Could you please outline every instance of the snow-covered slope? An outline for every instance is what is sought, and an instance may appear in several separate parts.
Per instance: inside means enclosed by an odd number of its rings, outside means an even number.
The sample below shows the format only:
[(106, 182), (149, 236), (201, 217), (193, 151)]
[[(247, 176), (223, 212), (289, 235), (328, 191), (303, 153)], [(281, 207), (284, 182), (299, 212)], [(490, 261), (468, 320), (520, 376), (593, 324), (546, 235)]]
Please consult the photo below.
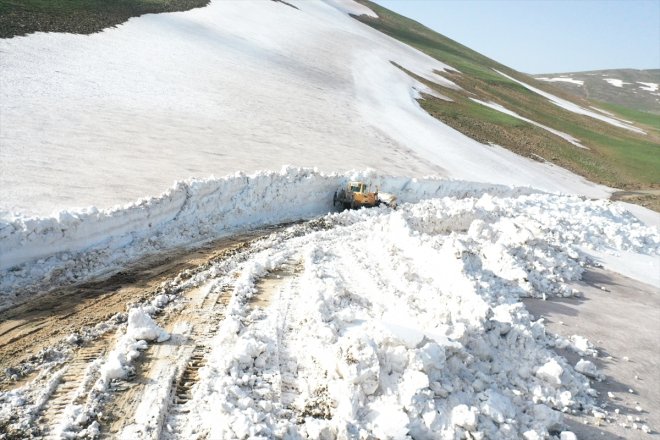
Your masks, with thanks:
[(315, 167), (329, 171), (371, 167), (388, 174), (418, 176), (433, 174), (474, 181), (519, 185), (605, 198), (609, 192), (563, 170), (525, 159), (498, 147), (484, 146), (445, 126), (421, 110), (414, 98), (426, 88), (393, 65), (392, 61), (425, 78), (450, 87), (457, 87), (433, 72), (451, 68), (350, 18), (346, 12), (363, 13), (365, 9), (347, 1), (290, 1), (298, 10), (277, 1), (212, 1), (208, 7), (185, 12), (138, 16), (122, 25), (93, 35), (43, 34), (0, 40), (0, 146), (0, 210), (45, 215), (59, 209), (93, 205), (104, 208), (160, 193), (176, 180), (278, 168), (286, 164)]

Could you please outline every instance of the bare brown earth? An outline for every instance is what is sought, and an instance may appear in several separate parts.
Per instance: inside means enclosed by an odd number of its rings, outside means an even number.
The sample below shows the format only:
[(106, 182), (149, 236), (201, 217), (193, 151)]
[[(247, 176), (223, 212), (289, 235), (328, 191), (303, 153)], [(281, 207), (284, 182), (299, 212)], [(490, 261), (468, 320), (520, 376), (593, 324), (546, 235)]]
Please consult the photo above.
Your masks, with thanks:
[[(567, 423), (580, 439), (647, 439), (659, 437), (660, 423), (660, 352), (658, 348), (660, 340), (660, 292), (656, 288), (611, 272), (599, 269), (590, 269), (585, 274), (582, 281), (573, 286), (584, 294), (581, 298), (555, 298), (545, 301), (534, 299), (525, 300), (525, 304), (532, 314), (545, 318), (547, 330), (565, 337), (577, 334), (588, 338), (599, 351), (598, 358), (586, 358), (596, 364), (606, 377), (602, 382), (593, 381), (593, 386), (599, 393), (598, 404), (609, 412), (610, 421), (598, 422), (595, 417), (567, 416)], [(581, 358), (575, 353), (566, 350), (560, 352), (573, 366)], [(651, 436), (640, 430), (644, 423), (652, 429)], [(637, 423), (638, 430), (632, 428), (632, 423)]]
[[(127, 310), (130, 305), (143, 301), (152, 296), (163, 282), (174, 278), (182, 272), (200, 270), (215, 261), (226, 257), (240, 248), (246, 246), (249, 241), (270, 232), (269, 230), (260, 230), (244, 234), (220, 239), (193, 251), (181, 249), (143, 259), (137, 264), (109, 278), (59, 289), (0, 312), (0, 371), (3, 371), (31, 358), (43, 350), (54, 346), (66, 336), (87, 326), (93, 326)], [(0, 376), (0, 391), (17, 385), (5, 375)]]
[[(175, 287), (199, 273), (226, 263), (235, 262), (254, 251), (253, 244), (272, 232), (282, 230), (292, 224), (283, 224), (216, 240), (196, 250), (181, 249), (146, 259), (114, 276), (75, 286), (60, 288), (0, 312), (0, 372), (0, 391), (28, 388), (37, 392), (48, 389), (42, 404), (33, 407), (33, 417), (28, 425), (18, 425), (15, 416), (0, 422), (0, 439), (56, 436), (56, 427), (66, 420), (67, 409), (84, 403), (92, 397), (100, 402), (94, 410), (101, 438), (128, 438), (137, 426), (144, 426), (145, 420), (138, 419), (145, 404), (159, 409), (158, 420), (176, 420), (189, 412), (188, 402), (200, 370), (205, 364), (212, 340), (225, 316), (226, 307), (230, 300), (236, 273), (221, 288), (206, 289), (193, 282), (186, 288)], [(150, 345), (134, 364), (131, 379), (113, 381), (107, 394), (99, 400), (95, 396), (94, 385), (98, 372), (93, 366), (114, 348), (118, 336), (116, 324), (126, 319), (125, 311), (139, 302), (147, 302), (160, 293), (171, 293), (177, 298), (170, 306), (158, 313), (157, 321), (172, 337), (163, 343)], [(268, 273), (257, 284), (257, 290), (250, 301), (253, 308), (266, 308), (274, 291), (300, 271), (299, 263), (291, 261)], [(156, 438), (161, 425), (155, 418), (146, 424)], [(69, 340), (72, 334), (86, 335), (78, 344)], [(35, 393), (28, 397), (30, 405), (35, 402)]]

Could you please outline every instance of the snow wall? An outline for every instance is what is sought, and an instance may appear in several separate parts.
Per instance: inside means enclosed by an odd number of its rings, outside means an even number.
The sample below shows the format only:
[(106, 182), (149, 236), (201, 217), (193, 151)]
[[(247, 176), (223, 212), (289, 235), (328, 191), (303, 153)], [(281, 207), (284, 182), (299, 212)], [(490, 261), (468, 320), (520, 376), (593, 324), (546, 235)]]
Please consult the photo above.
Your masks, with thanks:
[(400, 203), (445, 196), (460, 197), (476, 196), (487, 192), (493, 195), (519, 195), (539, 192), (533, 189), (432, 178), (420, 179), (405, 177), (381, 176), (370, 170), (338, 174), (325, 174), (313, 169), (285, 167), (279, 172), (259, 172), (249, 175), (238, 173), (222, 178), (180, 181), (160, 196), (140, 200), (128, 205), (107, 210), (99, 210), (93, 207), (74, 211), (62, 211), (55, 216), (30, 218), (18, 217), (0, 219), (0, 294), (17, 293), (24, 288), (51, 287), (59, 284), (85, 280), (90, 277), (115, 270), (118, 266), (133, 262), (146, 255), (206, 241), (238, 231), (309, 218), (333, 211), (332, 193), (349, 180), (360, 179), (383, 191), (396, 194)]

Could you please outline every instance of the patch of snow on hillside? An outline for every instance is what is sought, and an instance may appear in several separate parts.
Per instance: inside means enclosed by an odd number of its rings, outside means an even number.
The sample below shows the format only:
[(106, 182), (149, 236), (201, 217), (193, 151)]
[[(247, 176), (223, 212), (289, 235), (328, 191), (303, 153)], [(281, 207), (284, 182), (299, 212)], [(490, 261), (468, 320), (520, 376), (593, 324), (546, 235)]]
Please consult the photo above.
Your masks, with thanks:
[(507, 109), (499, 104), (492, 102), (485, 102), (474, 98), (470, 98), (471, 100), (480, 104), (516, 118), (532, 124), (552, 133), (561, 138), (576, 146), (581, 148), (588, 149), (588, 148), (582, 145), (579, 140), (563, 132), (559, 131), (524, 117), (511, 110)]
[(641, 82), (637, 82), (638, 84), (642, 84), (639, 86), (640, 89), (651, 92), (655, 92), (658, 91), (659, 85), (656, 83)]
[(358, 3), (352, 0), (324, 0), (329, 4), (347, 14), (356, 15), (364, 15), (375, 18), (378, 18), (378, 15), (372, 10), (366, 6)]
[(576, 104), (543, 91), (527, 84), (497, 70), (493, 69), (498, 73), (503, 76), (546, 98), (554, 104), (571, 112), (591, 117), (598, 120), (605, 122), (611, 125), (626, 129), (635, 132), (642, 134), (646, 134), (647, 133), (640, 129), (615, 118), (602, 115), (586, 109)]
[(620, 79), (610, 78), (604, 78), (604, 81), (615, 87), (622, 88), (624, 84), (625, 85), (632, 84), (624, 81)]
[(568, 77), (536, 77), (537, 80), (540, 80), (548, 82), (562, 82), (569, 83), (581, 86), (583, 86), (584, 82), (583, 80), (578, 80)]

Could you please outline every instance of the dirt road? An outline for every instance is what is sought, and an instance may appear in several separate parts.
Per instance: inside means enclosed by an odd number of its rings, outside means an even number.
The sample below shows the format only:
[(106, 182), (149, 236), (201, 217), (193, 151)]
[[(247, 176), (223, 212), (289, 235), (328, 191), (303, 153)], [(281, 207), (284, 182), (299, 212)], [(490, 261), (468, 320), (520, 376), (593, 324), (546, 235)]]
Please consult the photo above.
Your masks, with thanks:
[[(280, 226), (220, 239), (194, 251), (182, 249), (149, 258), (109, 278), (59, 289), (0, 312), (0, 371), (6, 372), (0, 378), (0, 390), (8, 393), (29, 383), (35, 394), (27, 397), (33, 416), (30, 426), (12, 426), (12, 419), (0, 426), (0, 433), (9, 438), (21, 438), (26, 435), (51, 437), (67, 411), (94, 395), (94, 378), (98, 368), (94, 365), (115, 346), (115, 325), (126, 321), (126, 310), (132, 305), (145, 303), (159, 294), (168, 293), (169, 288), (222, 261), (236, 260), (239, 254), (249, 252), (250, 246), (260, 238), (285, 226)], [(168, 373), (173, 388), (154, 394), (168, 400), (173, 393), (175, 405), (185, 403), (190, 389), (196, 378), (196, 373), (204, 363), (205, 343), (212, 337), (230, 296), (230, 285), (213, 293), (206, 292), (199, 288), (190, 288), (176, 293), (178, 305), (158, 317), (158, 323), (172, 334), (172, 339), (165, 344), (150, 346), (135, 365), (136, 377), (129, 384), (125, 382), (113, 387), (113, 398), (104, 403), (98, 429), (102, 437), (112, 437), (125, 430), (132, 419), (121, 415), (133, 414), (139, 401), (135, 396), (143, 395), (154, 379)]]

